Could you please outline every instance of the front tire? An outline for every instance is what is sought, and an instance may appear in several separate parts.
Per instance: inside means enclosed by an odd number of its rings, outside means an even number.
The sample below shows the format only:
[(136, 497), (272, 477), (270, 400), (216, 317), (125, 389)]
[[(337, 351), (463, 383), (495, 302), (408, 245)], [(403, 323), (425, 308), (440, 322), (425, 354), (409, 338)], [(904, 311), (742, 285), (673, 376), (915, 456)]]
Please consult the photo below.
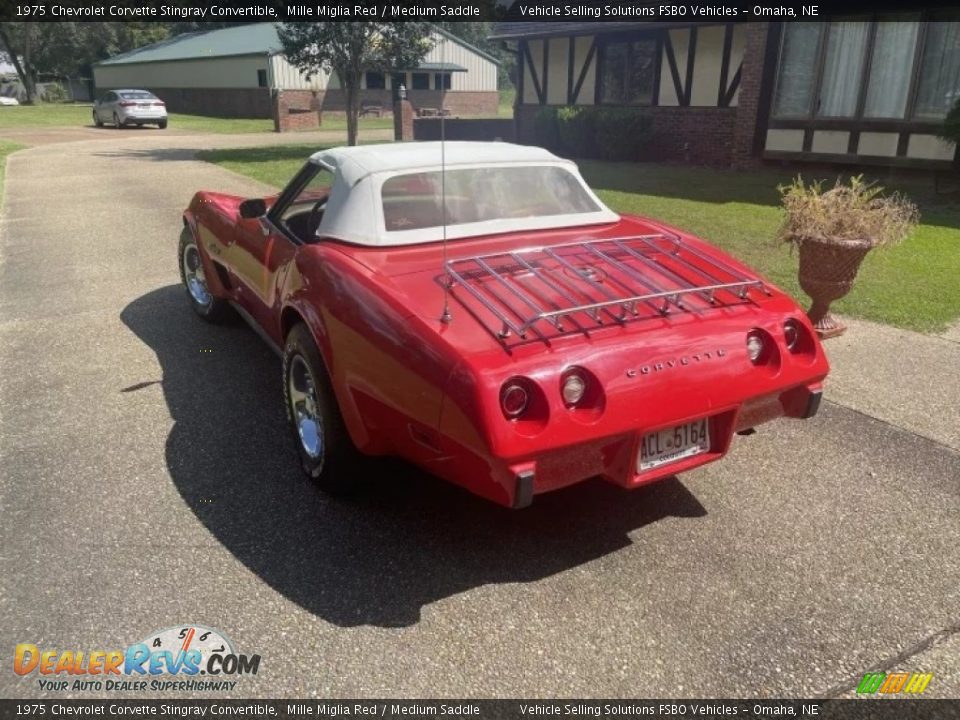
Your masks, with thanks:
[(178, 253), (179, 261), (180, 276), (186, 290), (189, 301), (194, 310), (200, 317), (209, 322), (214, 323), (222, 321), (230, 309), (227, 302), (213, 296), (208, 287), (198, 247), (192, 233), (188, 227), (184, 227), (181, 234)]
[(102, 128), (104, 124), (100, 118), (98, 113), (95, 110), (92, 112), (94, 125), (98, 128)]
[(357, 467), (358, 454), (348, 434), (319, 351), (307, 326), (301, 323), (293, 327), (287, 337), (283, 355), (283, 383), (287, 420), (296, 444), (302, 470), (321, 490), (334, 495), (348, 494), (356, 490), (358, 484)]

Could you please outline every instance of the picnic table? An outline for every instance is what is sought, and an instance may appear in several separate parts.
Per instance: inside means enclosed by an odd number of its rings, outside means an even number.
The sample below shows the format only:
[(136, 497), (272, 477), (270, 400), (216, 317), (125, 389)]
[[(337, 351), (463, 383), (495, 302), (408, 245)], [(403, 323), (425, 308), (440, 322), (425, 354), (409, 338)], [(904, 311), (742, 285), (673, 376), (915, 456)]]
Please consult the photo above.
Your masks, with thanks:
[(442, 108), (422, 107), (417, 109), (417, 113), (418, 117), (449, 117), (451, 113), (448, 108)]

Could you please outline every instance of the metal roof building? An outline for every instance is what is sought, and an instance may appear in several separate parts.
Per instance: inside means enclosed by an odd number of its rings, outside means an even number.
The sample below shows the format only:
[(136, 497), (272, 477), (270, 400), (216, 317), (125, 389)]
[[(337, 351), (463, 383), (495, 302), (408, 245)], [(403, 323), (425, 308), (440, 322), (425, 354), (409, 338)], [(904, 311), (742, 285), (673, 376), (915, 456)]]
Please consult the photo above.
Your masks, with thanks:
[[(307, 102), (321, 111), (343, 111), (344, 101), (338, 78), (323, 72), (308, 79), (285, 59), (275, 23), (254, 23), (221, 29), (184, 34), (107, 59), (93, 66), (94, 78), (98, 93), (122, 87), (147, 88), (165, 100), (172, 111), (229, 117), (270, 117), (274, 115), (277, 92), (285, 93), (289, 101)], [(363, 78), (363, 103), (390, 109), (394, 90), (403, 83), (414, 105), (438, 107), (440, 91), (447, 90), (444, 105), (456, 114), (473, 115), (497, 112), (497, 59), (439, 28), (433, 29), (434, 46), (417, 68), (399, 69), (390, 73), (367, 72)]]

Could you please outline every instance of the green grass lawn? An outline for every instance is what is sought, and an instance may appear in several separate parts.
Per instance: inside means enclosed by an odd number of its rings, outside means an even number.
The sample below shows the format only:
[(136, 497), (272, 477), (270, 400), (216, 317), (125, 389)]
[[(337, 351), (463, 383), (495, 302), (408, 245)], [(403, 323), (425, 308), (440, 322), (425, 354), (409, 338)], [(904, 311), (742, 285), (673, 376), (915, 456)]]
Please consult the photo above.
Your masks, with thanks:
[(250, 177), (279, 189), (285, 186), (295, 172), (301, 168), (309, 155), (328, 146), (308, 144), (295, 144), (270, 147), (208, 150), (197, 153), (200, 159), (219, 165), (236, 173)]
[(15, 128), (39, 128), (73, 126), (91, 124), (91, 109), (90, 105), (72, 104), (39, 104), (31, 106), (23, 105), (10, 107), (8, 106), (0, 107), (0, 129)]
[[(0, 107), (0, 130), (11, 128), (18, 128), (22, 129), (87, 126), (92, 125), (92, 115), (91, 106), (87, 104), (41, 104), (32, 106)], [(273, 120), (265, 119), (216, 118), (193, 115), (169, 113), (169, 127), (199, 132), (222, 133), (236, 133), (265, 132), (273, 130)]]
[(220, 118), (174, 113), (169, 113), (169, 128), (192, 131), (223, 134), (236, 133), (249, 133), (270, 132), (274, 130), (273, 119)]
[[(34, 128), (75, 127), (92, 125), (92, 110), (89, 104), (42, 104), (33, 106), (0, 107), (0, 130), (11, 128), (27, 129)], [(173, 129), (224, 134), (229, 133), (273, 132), (273, 121), (269, 119), (220, 118), (174, 113), (169, 113), (169, 127)], [(394, 127), (392, 118), (369, 118), (360, 119), (360, 129), (386, 129)], [(324, 116), (322, 130), (346, 131), (346, 121), (343, 116)]]
[[(394, 123), (392, 117), (363, 117), (359, 119), (359, 127), (361, 132), (365, 129), (393, 129)], [(345, 116), (341, 114), (337, 115), (329, 115), (325, 114), (322, 118), (321, 130), (331, 130), (346, 131), (347, 126)]]
[(13, 152), (22, 148), (23, 146), (16, 143), (3, 140), (0, 140), (0, 206), (2, 206), (3, 192), (3, 188), (6, 162), (7, 156)]
[[(697, 234), (746, 262), (806, 305), (808, 301), (796, 282), (797, 256), (788, 247), (775, 245), (773, 240), (781, 219), (777, 186), (788, 181), (791, 175), (774, 171), (732, 172), (681, 166), (583, 161), (580, 166), (587, 180), (605, 202), (618, 211), (649, 215)], [(960, 317), (960, 201), (934, 194), (931, 179), (886, 183), (890, 187), (904, 192), (919, 205), (923, 221), (915, 235), (897, 247), (873, 251), (865, 261), (856, 285), (848, 297), (834, 305), (837, 312), (906, 328), (929, 332), (940, 331)], [(320, 148), (312, 145), (289, 145), (280, 147), (207, 151), (201, 158), (280, 189), (303, 163), (306, 157)]]

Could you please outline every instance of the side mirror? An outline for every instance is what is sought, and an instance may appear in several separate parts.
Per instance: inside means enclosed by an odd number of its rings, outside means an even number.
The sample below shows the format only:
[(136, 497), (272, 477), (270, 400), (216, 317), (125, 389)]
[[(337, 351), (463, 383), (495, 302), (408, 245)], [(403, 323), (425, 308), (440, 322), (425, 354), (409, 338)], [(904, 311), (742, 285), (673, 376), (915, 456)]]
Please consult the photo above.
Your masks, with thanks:
[(262, 199), (249, 199), (242, 202), (239, 206), (239, 212), (241, 217), (245, 219), (255, 219), (263, 216), (267, 213), (266, 202)]

